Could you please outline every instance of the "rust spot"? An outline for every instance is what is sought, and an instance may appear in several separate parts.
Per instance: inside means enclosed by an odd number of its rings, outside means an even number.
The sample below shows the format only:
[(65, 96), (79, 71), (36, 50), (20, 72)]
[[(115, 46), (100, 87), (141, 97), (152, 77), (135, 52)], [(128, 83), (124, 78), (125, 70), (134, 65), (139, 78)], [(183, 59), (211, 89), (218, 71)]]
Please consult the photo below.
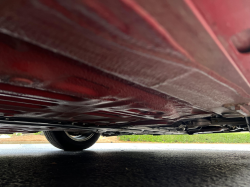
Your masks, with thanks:
[(25, 78), (15, 77), (16, 78), (12, 78), (11, 81), (12, 82), (14, 82), (20, 84), (30, 85), (34, 82), (33, 81)]

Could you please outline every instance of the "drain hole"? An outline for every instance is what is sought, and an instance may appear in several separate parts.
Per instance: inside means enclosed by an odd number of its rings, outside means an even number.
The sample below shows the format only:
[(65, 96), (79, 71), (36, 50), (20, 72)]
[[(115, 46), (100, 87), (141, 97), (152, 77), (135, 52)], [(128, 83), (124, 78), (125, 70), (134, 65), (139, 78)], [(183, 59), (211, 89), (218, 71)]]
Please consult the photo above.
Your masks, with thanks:
[(244, 30), (238, 33), (231, 37), (231, 40), (236, 49), (241, 53), (249, 53), (250, 51), (250, 29), (245, 29), (247, 30)]

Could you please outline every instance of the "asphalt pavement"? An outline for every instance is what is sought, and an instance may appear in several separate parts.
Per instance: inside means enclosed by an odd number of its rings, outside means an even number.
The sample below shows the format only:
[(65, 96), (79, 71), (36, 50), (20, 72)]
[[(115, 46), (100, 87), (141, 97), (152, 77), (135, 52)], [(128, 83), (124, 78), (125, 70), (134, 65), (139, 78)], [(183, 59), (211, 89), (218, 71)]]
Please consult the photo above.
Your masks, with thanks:
[(122, 144), (116, 143), (98, 143), (86, 151), (78, 152), (66, 152), (59, 150), (48, 144), (26, 144), (22, 145), (14, 144), (4, 144), (0, 145), (0, 186), (26, 186), (46, 186), (51, 187), (56, 186), (65, 187), (63, 186), (75, 187), (96, 186), (100, 187), (105, 186), (109, 187), (116, 186), (147, 186), (172, 186), (193, 186), (250, 186), (250, 145), (246, 144), (148, 144), (126, 143)]

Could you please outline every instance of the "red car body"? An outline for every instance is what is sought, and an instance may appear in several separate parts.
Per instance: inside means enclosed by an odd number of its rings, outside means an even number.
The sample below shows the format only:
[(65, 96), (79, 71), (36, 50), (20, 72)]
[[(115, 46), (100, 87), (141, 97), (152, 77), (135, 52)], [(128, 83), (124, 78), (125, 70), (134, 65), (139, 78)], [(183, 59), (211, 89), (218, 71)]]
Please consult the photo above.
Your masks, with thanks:
[(250, 23), (247, 19), (250, 15), (250, 0), (229, 0), (225, 1), (211, 0), (80, 0), (69, 1), (49, 0), (6, 0), (0, 2), (0, 103), (1, 121), (0, 133), (25, 132), (32, 132), (44, 130), (60, 130), (71, 129), (96, 131), (104, 135), (135, 134), (167, 134), (215, 132), (230, 132), (248, 130), (244, 118), (249, 116), (250, 88), (250, 52)]

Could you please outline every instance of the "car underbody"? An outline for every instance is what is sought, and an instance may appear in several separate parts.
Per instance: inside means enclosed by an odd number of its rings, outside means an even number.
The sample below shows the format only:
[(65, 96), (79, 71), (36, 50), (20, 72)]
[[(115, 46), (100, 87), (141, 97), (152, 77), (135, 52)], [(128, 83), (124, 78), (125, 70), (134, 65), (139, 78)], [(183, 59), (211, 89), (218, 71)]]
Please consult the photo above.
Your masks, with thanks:
[(0, 133), (5, 134), (17, 132), (30, 133), (41, 131), (57, 131), (97, 133), (107, 136), (147, 134), (156, 135), (210, 133), (223, 133), (248, 131), (247, 119), (250, 115), (250, 67), (249, 62), (250, 42), (250, 23), (246, 18), (250, 16), (248, 8), (250, 4), (249, 0), (228, 0), (222, 3), (216, 0), (158, 0), (156, 4), (155, 0), (89, 0), (77, 1), (39, 0), (35, 1), (29, 0), (7, 0), (0, 3)]

